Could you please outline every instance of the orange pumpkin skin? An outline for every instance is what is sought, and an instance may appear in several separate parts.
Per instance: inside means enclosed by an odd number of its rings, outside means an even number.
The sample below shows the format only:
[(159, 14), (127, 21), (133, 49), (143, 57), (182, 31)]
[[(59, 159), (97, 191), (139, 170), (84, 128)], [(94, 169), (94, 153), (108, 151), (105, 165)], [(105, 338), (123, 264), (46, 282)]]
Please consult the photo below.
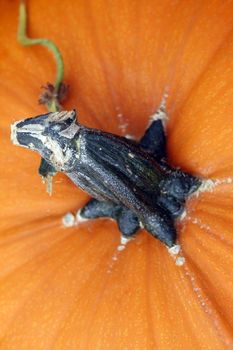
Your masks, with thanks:
[[(213, 349), (231, 349), (233, 345), (232, 260), (232, 183), (217, 186), (212, 193), (205, 193), (188, 204), (188, 217), (180, 229), (180, 240), (186, 261), (183, 267), (177, 267), (165, 248), (145, 233), (140, 234), (123, 252), (118, 252), (119, 234), (115, 224), (106, 220), (81, 225), (75, 228), (65, 229), (61, 226), (61, 217), (65, 212), (77, 209), (86, 202), (87, 196), (61, 175), (54, 180), (54, 193), (51, 198), (46, 194), (36, 172), (39, 160), (36, 155), (12, 146), (9, 139), (9, 125), (20, 118), (45, 112), (43, 107), (37, 105), (40, 86), (53, 79), (55, 67), (50, 54), (40, 47), (23, 48), (15, 41), (18, 5), (14, 2), (0, 2), (0, 13), (4, 13), (0, 26), (1, 49), (0, 71), (1, 189), (0, 301), (1, 349), (65, 349)], [(65, 80), (70, 86), (70, 95), (64, 108), (78, 107), (80, 120), (85, 124), (123, 135), (119, 125), (119, 118), (129, 123), (126, 132), (139, 137), (145, 128), (149, 116), (159, 104), (165, 88), (169, 89), (168, 108), (170, 119), (168, 126), (168, 151), (172, 163), (200, 176), (224, 179), (232, 176), (233, 170), (232, 156), (233, 150), (231, 114), (233, 109), (232, 88), (233, 73), (232, 62), (233, 44), (232, 31), (233, 3), (219, 1), (161, 1), (133, 2), (129, 1), (61, 2), (40, 0), (28, 2), (30, 36), (49, 37), (57, 43), (63, 54), (65, 63)]]

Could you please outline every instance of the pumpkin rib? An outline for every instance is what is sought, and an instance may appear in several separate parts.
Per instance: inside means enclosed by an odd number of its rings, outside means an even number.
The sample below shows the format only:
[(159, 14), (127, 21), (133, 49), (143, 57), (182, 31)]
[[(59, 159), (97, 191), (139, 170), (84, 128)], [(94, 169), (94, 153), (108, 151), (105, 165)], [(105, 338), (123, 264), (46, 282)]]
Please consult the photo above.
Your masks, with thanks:
[(230, 164), (224, 167), (219, 170), (219, 169), (213, 172), (212, 175), (215, 178), (219, 178), (227, 176), (224, 174), (229, 174), (232, 178), (233, 174), (231, 173), (233, 173), (232, 168), (233, 170), (233, 164), (230, 163)]
[[(233, 165), (231, 156), (224, 158), (223, 160), (218, 163), (218, 169), (214, 170), (213, 171), (210, 175), (212, 178), (217, 177), (217, 178), (221, 178), (227, 176), (224, 174), (228, 173), (230, 175), (227, 177), (233, 177)], [(225, 166), (226, 163), (228, 163), (228, 167), (226, 168), (227, 167), (222, 168), (222, 163)], [(215, 175), (215, 174), (219, 174), (220, 175)], [(228, 168), (229, 168), (231, 169), (228, 170)], [(223, 175), (220, 174), (222, 173)], [(226, 170), (227, 169), (227, 172)]]
[(231, 210), (230, 212), (222, 211), (221, 213), (221, 209), (218, 209), (218, 210), (217, 214), (215, 210), (211, 211), (210, 210), (211, 207), (207, 208), (209, 209), (205, 208), (199, 208), (197, 212), (198, 212), (199, 215), (203, 215), (202, 216), (207, 214), (210, 218), (210, 221), (215, 218), (218, 220), (222, 220), (220, 221), (225, 222), (231, 224), (233, 223), (233, 218)]
[[(227, 257), (226, 258), (227, 264), (231, 259), (231, 255), (232, 247), (228, 245), (225, 244), (219, 237), (214, 234), (210, 234), (209, 230), (206, 230), (206, 228), (200, 227), (196, 230), (195, 224), (191, 223), (189, 227), (193, 232), (195, 227), (195, 231), (198, 231), (198, 235), (196, 232), (196, 234), (192, 236), (190, 234), (189, 240), (193, 240), (201, 246), (202, 250), (202, 252), (210, 256), (214, 253), (209, 250), (208, 248), (208, 243), (210, 249), (218, 240), (218, 248), (219, 246), (218, 252), (213, 251), (216, 255), (218, 254), (220, 258), (221, 256), (220, 252), (223, 251), (223, 256)], [(183, 242), (183, 248), (185, 252), (185, 248), (187, 249), (188, 246), (186, 242)]]
[(213, 221), (214, 224), (215, 218), (218, 220), (222, 220), (223, 223), (227, 223), (231, 224), (233, 218), (232, 215), (232, 208), (229, 208), (223, 209), (223, 206), (219, 207), (213, 206), (211, 208), (211, 204), (210, 206), (200, 203), (200, 205), (195, 208), (190, 216), (191, 218), (195, 219), (195, 216), (199, 216), (209, 218), (210, 216)]
[[(232, 342), (228, 342), (227, 339), (230, 339), (230, 335), (232, 330), (232, 317), (230, 318), (228, 314), (227, 316), (225, 312), (224, 315), (222, 311), (223, 309), (224, 303), (219, 302), (220, 298), (219, 298), (218, 294), (216, 299), (216, 296), (215, 298), (212, 291), (211, 296), (211, 304), (214, 306), (212, 307), (221, 319), (226, 332), (228, 333), (228, 337), (224, 339), (225, 345), (230, 346), (230, 344), (233, 344)], [(211, 280), (208, 280), (208, 278), (207, 274), (202, 273), (202, 270), (196, 266), (194, 262), (195, 268), (195, 273), (198, 274), (199, 278), (202, 278), (204, 281), (206, 292), (210, 289), (214, 290), (214, 285)], [(190, 256), (189, 255), (190, 263), (194, 263), (193, 262)]]
[[(32, 275), (36, 270), (38, 274), (38, 268), (43, 270), (44, 268), (45, 261), (44, 257), (46, 257), (46, 252), (43, 252), (37, 261), (39, 260), (43, 261), (43, 264), (35, 264), (35, 259), (31, 259), (23, 264), (22, 264), (10, 274), (5, 277), (2, 281), (1, 286), (2, 290), (4, 285), (6, 289), (10, 288), (6, 284), (13, 279), (14, 281), (15, 275), (20, 275), (25, 271), (25, 267), (26, 269), (34, 265), (35, 265), (34, 270), (31, 274), (30, 272), (30, 277), (28, 277), (24, 280), (22, 282), (22, 277), (19, 279), (16, 277), (18, 281), (17, 287), (21, 290), (27, 291), (26, 295), (24, 295), (24, 299), (27, 300), (30, 294), (31, 296), (40, 285), (44, 284), (44, 280), (45, 280), (49, 281), (54, 272), (55, 271), (61, 267), (63, 263), (61, 263), (52, 270), (50, 274), (43, 279), (42, 280), (35, 277), (33, 279), (38, 280), (38, 284), (34, 287), (32, 291), (27, 289), (28, 288), (27, 284), (31, 285), (33, 280)], [(16, 315), (14, 314), (19, 314), (23, 307), (24, 307), (25, 303), (21, 304), (21, 298), (19, 298), (18, 295), (15, 296), (20, 305), (17, 310), (12, 316), (13, 320), (12, 323), (16, 322), (15, 321)], [(9, 289), (14, 293), (12, 294), (16, 293), (15, 289)], [(12, 296), (9, 297), (9, 302), (12, 302)], [(5, 303), (7, 309), (7, 306), (6, 299), (2, 305), (2, 307)], [(47, 257), (47, 263), (51, 258), (52, 257)], [(22, 288), (20, 288), (19, 283), (20, 281), (22, 285)], [(1, 298), (4, 291), (1, 290)], [(1, 314), (3, 311), (3, 306), (1, 309)], [(47, 269), (46, 272), (48, 271)]]
[[(194, 244), (197, 249), (202, 250), (201, 254), (196, 259), (196, 254), (187, 245), (184, 249), (187, 255), (189, 262), (192, 262), (194, 271), (200, 271), (200, 279), (203, 281), (205, 289), (208, 293), (211, 300), (218, 305), (219, 314), (223, 320), (225, 319), (228, 326), (228, 330), (232, 329), (233, 320), (232, 313), (232, 307), (228, 306), (232, 304), (232, 296), (231, 289), (232, 291), (231, 272), (231, 263), (228, 264), (228, 268), (224, 275), (222, 274), (221, 270), (221, 266), (219, 266), (220, 259), (216, 259), (213, 253), (210, 254), (207, 248), (203, 244), (203, 243), (197, 236), (191, 240), (190, 239), (190, 243)], [(208, 258), (208, 265), (203, 270), (203, 265)]]
[[(92, 322), (93, 324), (93, 319), (95, 315), (98, 311), (98, 305), (101, 301), (101, 294), (103, 294), (106, 285), (109, 278), (109, 274), (105, 274), (105, 281), (101, 281), (103, 282), (100, 291), (98, 291), (98, 295), (96, 296), (96, 300), (94, 305), (92, 307), (92, 312), (93, 316), (89, 321), (88, 325), (86, 326), (88, 330), (91, 330)], [(71, 306), (67, 312), (65, 317), (63, 317), (63, 322), (62, 320), (63, 325), (69, 324), (69, 320), (75, 309), (75, 303)], [(59, 341), (59, 336), (61, 332), (62, 326), (59, 327), (61, 328), (57, 330), (56, 336), (54, 336), (54, 341), (51, 345), (52, 348), (55, 348), (56, 343)], [(79, 292), (83, 293), (84, 295), (87, 285), (88, 285), (93, 282), (93, 276), (90, 276), (86, 283)], [(86, 339), (87, 340), (82, 340), (82, 348), (88, 348), (88, 345), (90, 334), (87, 334)], [(98, 274), (99, 272), (100, 264), (100, 260), (98, 265), (97, 263), (95, 270)], [(112, 253), (112, 254), (112, 256), (115, 249), (115, 247)], [(106, 263), (103, 264), (106, 265)], [(103, 295), (102, 298), (103, 300)]]
[[(40, 234), (42, 229), (46, 229), (53, 228), (61, 226), (61, 220), (59, 216), (52, 216), (50, 217), (43, 217), (35, 220), (29, 221), (26, 223), (21, 223), (15, 226), (11, 226), (11, 227), (4, 230), (4, 236), (0, 236), (0, 248), (5, 245), (10, 244), (10, 243), (19, 241), (23, 238), (27, 238), (35, 234)], [(23, 230), (23, 232), (21, 236), (20, 233), (22, 230)], [(39, 225), (36, 227), (34, 226)], [(60, 223), (60, 225), (57, 224)]]
[[(99, 262), (100, 263), (104, 266), (104, 270), (105, 268), (105, 263), (103, 260), (102, 263), (100, 259)], [(90, 282), (89, 281), (85, 282), (89, 285), (90, 285)], [(98, 277), (98, 275), (96, 274), (94, 275)], [(73, 257), (76, 259), (77, 259), (77, 257)], [(93, 267), (96, 269), (96, 266)], [(85, 286), (84, 289), (86, 289)], [(67, 266), (66, 269), (68, 268)], [(83, 284), (83, 279), (82, 282)], [(85, 317), (84, 314), (83, 316)], [(77, 281), (76, 282), (77, 284)]]
[[(202, 275), (197, 268), (195, 262), (194, 264), (195, 268), (194, 268), (192, 272), (192, 259), (184, 267), (186, 276), (188, 276), (197, 296), (198, 300), (201, 305), (203, 311), (208, 317), (212, 327), (216, 332), (221, 342), (225, 345), (229, 346), (230, 344), (233, 345), (233, 341), (230, 340), (231, 329), (231, 325), (229, 323), (224, 317), (222, 319), (222, 314), (218, 306), (215, 301), (216, 300), (211, 299), (211, 300), (207, 297), (208, 293), (208, 288), (204, 285), (205, 279), (203, 279), (203, 283), (200, 283)], [(198, 284), (193, 284), (194, 283), (192, 279), (194, 275), (194, 269), (195, 271), (195, 279), (198, 280)], [(200, 298), (200, 290), (202, 295)], [(214, 313), (214, 320), (213, 318)], [(204, 301), (204, 306), (203, 304)]]
[[(208, 71), (208, 67), (213, 63), (215, 63), (216, 58), (222, 50), (226, 44), (227, 41), (233, 37), (233, 30), (232, 26), (229, 30), (222, 39), (222, 40), (216, 48), (211, 57), (209, 57), (208, 61), (206, 61), (205, 65), (202, 69), (202, 70), (197, 77), (193, 82), (192, 86), (189, 91), (189, 92), (186, 97), (186, 99), (182, 102), (184, 107), (190, 98), (190, 97), (200, 84), (201, 80), (206, 77), (206, 72)], [(179, 113), (174, 113), (175, 115), (172, 119), (172, 124), (168, 125), (170, 133), (179, 116)]]
[[(28, 236), (29, 245), (28, 242), (23, 242), (24, 246), (20, 247), (20, 242), (16, 242), (15, 247), (16, 254), (13, 256), (12, 263), (17, 264), (17, 266), (12, 267), (12, 268), (9, 272), (10, 263), (9, 258), (11, 258), (11, 256), (8, 257), (8, 253), (7, 247), (3, 247), (5, 254), (5, 258), (3, 254), (2, 254), (1, 258), (3, 259), (4, 263), (6, 266), (7, 272), (5, 276), (7, 276), (13, 273), (13, 274), (25, 266), (29, 263), (36, 259), (41, 258), (39, 257), (45, 255), (48, 253), (52, 246), (54, 248), (62, 242), (67, 241), (65, 240), (70, 240), (72, 234), (64, 231), (64, 236), (62, 236), (60, 240), (58, 236), (58, 239), (52, 242), (51, 246), (47, 248), (46, 244), (49, 237), (46, 233), (47, 229), (46, 228), (44, 235), (45, 235), (44, 240), (46, 240), (45, 246), (43, 249), (43, 245), (41, 241), (39, 246), (38, 244), (39, 250), (38, 252), (33, 250), (34, 245), (33, 240), (40, 240), (40, 237), (35, 237), (34, 239)], [(22, 252), (24, 252), (26, 248), (31, 248), (32, 252), (27, 252), (27, 255), (23, 255), (21, 256), (19, 247), (20, 249), (21, 247)], [(16, 259), (17, 255), (18, 252), (18, 254), (20, 259)], [(3, 274), (0, 278), (5, 278)], [(8, 249), (11, 250), (11, 245)], [(2, 269), (5, 268), (3, 264)], [(31, 243), (31, 247), (30, 246)]]
[[(179, 165), (187, 167), (187, 163), (192, 164), (192, 169), (189, 165), (190, 170), (194, 169), (204, 176), (209, 176), (218, 169), (220, 164), (224, 168), (232, 152), (231, 131), (232, 127), (224, 117), (231, 111), (232, 104), (229, 102), (233, 91), (230, 87), (232, 84), (232, 68), (229, 61), (233, 51), (233, 40), (231, 39), (225, 42), (215, 57), (215, 61), (211, 63), (208, 69), (196, 89), (183, 107), (179, 120), (178, 119), (175, 127), (170, 135), (169, 145), (170, 155), (173, 160), (175, 155), (176, 164), (179, 159)], [(221, 99), (215, 99), (224, 86), (228, 94), (224, 94)], [(199, 115), (203, 118), (194, 118), (193, 115)], [(204, 148), (208, 153), (208, 157), (204, 156), (207, 154), (203, 150)], [(219, 79), (222, 74), (223, 84)], [(228, 70), (223, 69), (227, 64)], [(211, 93), (208, 92), (211, 86)], [(215, 143), (210, 141), (215, 139)], [(224, 151), (224, 157), (221, 155)]]
[[(144, 288), (144, 285), (138, 285), (139, 293), (133, 286), (130, 288), (124, 277), (122, 280), (122, 289), (118, 298), (119, 304), (122, 299), (124, 307), (121, 307), (122, 311), (118, 311), (116, 316), (111, 316), (112, 320), (111, 323), (113, 328), (115, 323), (120, 323), (121, 316), (128, 314), (128, 315), (135, 314), (135, 318), (133, 319), (131, 324), (124, 321), (125, 334), (122, 343), (117, 340), (118, 332), (116, 331), (112, 339), (117, 342), (119, 348), (124, 348), (127, 343), (127, 338), (130, 337), (132, 346), (134, 348), (138, 348), (138, 346), (135, 342), (132, 336), (134, 334), (138, 334), (139, 340), (142, 336), (140, 328), (145, 328), (143, 338), (143, 342), (141, 339), (142, 346), (153, 349), (153, 347), (155, 336), (155, 328), (153, 331), (152, 327), (148, 328), (148, 300), (146, 296), (147, 292)], [(117, 273), (120, 273), (126, 276), (129, 276), (135, 265), (140, 266), (140, 271), (142, 262), (133, 258), (133, 248), (131, 244), (131, 250), (130, 247), (119, 256), (119, 267)], [(100, 304), (98, 324), (96, 321), (93, 325), (96, 330), (96, 335), (90, 340), (88, 348), (92, 349), (98, 337), (101, 337), (101, 334), (106, 332), (97, 333), (99, 325), (100, 324), (103, 307)], [(136, 299), (137, 301), (136, 305), (132, 305), (131, 299), (136, 295), (137, 295)], [(142, 278), (139, 276), (134, 276), (134, 280), (144, 280), (144, 271)], [(143, 268), (144, 266), (146, 257), (144, 248), (143, 251)], [(110, 286), (105, 289), (105, 295), (109, 295)], [(120, 263), (120, 260), (127, 261), (127, 265), (121, 265), (124, 263)], [(111, 315), (114, 314), (114, 307), (111, 311)], [(125, 280), (126, 284), (126, 288), (123, 284)], [(130, 310), (132, 306), (134, 310)], [(103, 338), (107, 338), (105, 334)], [(99, 345), (98, 349), (102, 349)], [(139, 309), (136, 308), (138, 304)], [(117, 315), (119, 320), (116, 319)], [(126, 289), (124, 294), (124, 289)], [(119, 270), (120, 267), (121, 273)], [(145, 323), (142, 321), (145, 320)]]
[[(189, 220), (185, 223), (188, 224), (188, 223), (193, 225), (196, 231), (197, 231), (200, 229), (202, 234), (205, 233), (206, 233), (206, 238), (210, 237), (213, 239), (215, 239), (215, 242), (220, 246), (224, 246), (226, 250), (227, 248), (232, 249), (232, 243), (227, 241), (228, 235), (230, 236), (230, 232), (225, 232), (225, 233), (224, 237), (221, 237), (217, 231), (218, 230), (210, 228), (208, 224), (203, 223), (198, 217), (193, 218), (195, 219), (193, 220)], [(186, 244), (184, 238), (185, 237), (186, 237), (185, 233), (181, 232), (180, 237), (180, 241), (183, 247)], [(202, 223), (197, 223), (194, 220), (200, 220), (198, 221)]]
[[(41, 255), (39, 258), (43, 263), (41, 263), (41, 268), (47, 271), (46, 277), (46, 281), (50, 284), (51, 278), (50, 268), (46, 270), (44, 266), (46, 261), (44, 261), (43, 255), (46, 259), (48, 263), (52, 258), (57, 260), (56, 266), (55, 270), (53, 267), (52, 273), (54, 284), (56, 279), (56, 271), (59, 275), (61, 269), (64, 270), (67, 263), (72, 264), (72, 261), (79, 259), (80, 263), (80, 253), (79, 256), (76, 253), (76, 251), (80, 251), (80, 249), (77, 249), (76, 245), (72, 245), (72, 250), (70, 250), (71, 245), (70, 238), (75, 242), (79, 241), (76, 236), (66, 237), (63, 241), (58, 243), (52, 248), (53, 252), (51, 257), (51, 252), (48, 256), (48, 252)], [(85, 238), (85, 241), (89, 244), (85, 246), (83, 241), (82, 243), (82, 247), (85, 247), (85, 250), (82, 249), (82, 254), (85, 259), (85, 251), (86, 249), (90, 250), (92, 245), (96, 245), (96, 242), (98, 242), (98, 235), (93, 235), (92, 240), (88, 237)], [(63, 255), (67, 257), (65, 258), (66, 264), (63, 258), (61, 262), (61, 253), (59, 256), (56, 251), (58, 251), (60, 247), (64, 247), (64, 242), (67, 241), (66, 247), (69, 249), (63, 250)], [(33, 260), (21, 268), (23, 272), (26, 268), (31, 265), (35, 265), (34, 269), (37, 269), (38, 263)], [(39, 281), (41, 285), (45, 285), (45, 279)], [(13, 324), (17, 322), (17, 318), (15, 314), (14, 317)], [(19, 317), (21, 317), (19, 309), (17, 313)], [(32, 296), (35, 291), (38, 286), (32, 291)], [(27, 295), (28, 302), (26, 303), (30, 303), (30, 299)], [(11, 336), (6, 334), (6, 338), (8, 335), (11, 341)], [(94, 267), (96, 271), (96, 264), (95, 262)], [(108, 251), (107, 247), (104, 247), (105, 250)], [(103, 264), (100, 259), (99, 262)], [(84, 270), (83, 275), (86, 274)], [(75, 270), (73, 273), (76, 274)], [(113, 244), (110, 242), (111, 246)], [(23, 307), (25, 308), (25, 304)], [(49, 271), (49, 276), (48, 274)], [(19, 324), (20, 326), (20, 321)]]
[(159, 331), (156, 332), (155, 322), (153, 320), (154, 318), (151, 306), (152, 302), (151, 301), (151, 295), (150, 291), (153, 284), (153, 257), (151, 251), (152, 248), (149, 243), (150, 240), (148, 236), (147, 239), (147, 243), (145, 248), (146, 252), (146, 264), (145, 283), (145, 287), (147, 291), (146, 296), (146, 300), (147, 306), (146, 311), (147, 309), (147, 317), (148, 323), (150, 326), (149, 331), (151, 335), (152, 342), (151, 346), (152, 350), (158, 348), (159, 348), (158, 340), (156, 338), (157, 334)]
[(222, 202), (215, 204), (217, 205), (211, 205), (214, 203), (207, 201), (203, 201), (200, 205), (199, 209), (204, 213), (208, 213), (214, 217), (216, 216), (219, 220), (224, 220), (225, 216), (228, 222), (231, 223), (233, 218), (232, 217), (232, 212), (233, 206), (226, 203), (225, 206)]
[[(169, 307), (171, 303), (169, 296), (166, 297), (166, 282), (173, 283), (172, 278), (170, 280), (168, 275), (170, 260), (168, 265), (167, 262), (167, 258), (165, 263), (160, 256), (159, 260), (159, 255), (162, 256), (158, 246), (155, 253), (155, 247), (148, 244), (147, 249), (147, 253), (149, 256), (149, 264), (150, 273), (147, 278), (148, 280), (147, 294), (149, 294), (150, 305), (148, 304), (150, 311), (152, 323), (154, 330), (157, 330), (156, 336), (159, 341), (157, 339), (157, 347), (160, 349), (167, 349), (167, 347), (171, 348), (175, 344), (178, 349), (180, 348), (180, 344), (176, 343), (175, 336), (177, 334), (169, 334), (165, 329), (172, 329), (172, 325), (174, 324), (174, 318), (181, 313), (181, 307), (176, 307), (174, 315), (172, 314)], [(158, 266), (158, 270), (161, 271), (161, 281), (158, 292), (153, 287), (154, 283), (154, 279), (153, 277), (155, 265), (153, 260), (154, 254), (158, 255), (159, 264)], [(156, 298), (159, 298), (161, 304), (160, 310), (157, 310), (153, 305)], [(199, 341), (195, 338), (190, 349), (195, 349), (199, 346)], [(187, 336), (185, 331), (184, 336), (186, 343), (192, 332), (189, 327)], [(188, 319), (182, 315), (182, 320), (185, 328), (187, 327), (187, 323), (184, 321)], [(163, 325), (163, 330), (158, 324), (159, 319)], [(153, 295), (156, 295), (152, 298), (151, 290), (153, 290)], [(163, 305), (162, 303), (162, 297), (164, 295)], [(155, 316), (158, 311), (159, 315), (157, 317)], [(183, 300), (180, 297), (179, 300)]]
[[(172, 318), (180, 317), (178, 311), (179, 309), (182, 315), (187, 314), (197, 307), (201, 306), (201, 300), (200, 302), (195, 293), (194, 294), (196, 299), (188, 300), (186, 294), (190, 289), (195, 292), (196, 288), (200, 288), (201, 284), (193, 281), (191, 276), (187, 276), (187, 273), (184, 273), (186, 268), (186, 263), (183, 268), (174, 267), (173, 269), (167, 267), (165, 261), (169, 261), (166, 258), (163, 262), (164, 268), (165, 278), (166, 280), (162, 282), (166, 282), (167, 288), (171, 290), (171, 298), (165, 307), (166, 316), (169, 320), (170, 307), (174, 312), (173, 300), (172, 297), (176, 293), (176, 306), (175, 313)], [(197, 335), (195, 330), (197, 326), (200, 327), (200, 325), (197, 325), (195, 320), (191, 321), (193, 316), (187, 315), (184, 328), (187, 326), (187, 330), (190, 334), (191, 330), (196, 334), (195, 338), (198, 342), (199, 348), (203, 342), (207, 344), (207, 340), (204, 341), (205, 335), (202, 333)], [(205, 329), (209, 333), (208, 338), (210, 337), (210, 333), (215, 334), (214, 338), (216, 339), (216, 327), (212, 323), (211, 318), (205, 314), (205, 311), (201, 311), (202, 317), (202, 321), (205, 323), (205, 327), (203, 324), (201, 329)], [(183, 348), (176, 342), (175, 335), (171, 333), (169, 335), (173, 342), (173, 347), (175, 343), (177, 349)], [(212, 349), (212, 345), (207, 346), (206, 349)], [(225, 327), (221, 327), (224, 335), (225, 331)], [(191, 347), (191, 343), (189, 349), (194, 349), (198, 346)], [(215, 348), (223, 349), (219, 346), (217, 347), (215, 342)], [(176, 327), (176, 333), (180, 329)], [(200, 313), (198, 317), (200, 323)], [(154, 309), (155, 313), (159, 311)], [(165, 345), (164, 349), (168, 348)], [(154, 326), (156, 330), (156, 323)], [(182, 328), (184, 333), (186, 331)], [(175, 283), (173, 285), (173, 279)], [(208, 327), (206, 323), (209, 323)], [(220, 338), (226, 338), (225, 336)], [(205, 296), (202, 295), (203, 299)], [(168, 291), (165, 292), (168, 294)], [(167, 307), (169, 310), (166, 310)], [(166, 344), (169, 346), (169, 343)], [(174, 325), (174, 319), (173, 322)], [(187, 342), (188, 345), (188, 339)]]
[[(91, 22), (90, 23), (90, 31), (93, 33), (89, 36), (91, 37), (93, 47), (102, 72), (103, 78), (105, 83), (106, 89), (110, 98), (109, 99), (109, 100), (105, 102), (110, 105), (109, 109), (114, 111), (115, 106), (119, 106), (119, 101), (117, 101), (116, 97), (117, 97), (114, 89), (112, 80), (109, 74), (107, 67), (104, 62), (104, 53), (101, 51), (100, 46), (98, 31), (98, 28), (95, 23), (93, 19), (93, 12), (91, 9), (91, 2), (87, 2), (85, 7), (85, 11), (86, 20)], [(107, 125), (102, 125), (103, 128), (108, 130), (108, 129), (112, 128), (112, 124), (118, 124), (118, 120), (107, 118), (106, 120), (105, 118), (105, 124), (107, 121)]]

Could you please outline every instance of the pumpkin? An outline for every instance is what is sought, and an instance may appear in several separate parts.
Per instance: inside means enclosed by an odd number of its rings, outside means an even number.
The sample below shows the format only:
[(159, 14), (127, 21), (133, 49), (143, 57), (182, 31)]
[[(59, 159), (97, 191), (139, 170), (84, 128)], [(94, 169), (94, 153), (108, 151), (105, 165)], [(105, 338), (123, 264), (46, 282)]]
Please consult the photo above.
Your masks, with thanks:
[(75, 186), (61, 173), (54, 178), (53, 196), (49, 197), (37, 174), (39, 156), (10, 144), (10, 124), (16, 120), (46, 112), (44, 107), (37, 104), (40, 87), (48, 81), (53, 81), (55, 67), (50, 55), (43, 47), (21, 47), (16, 40), (18, 3), (10, 1), (0, 3), (1, 22), (0, 101), (1, 158), (0, 267), (0, 349), (160, 349), (233, 349), (233, 285), (232, 281), (233, 211), (233, 187), (230, 180), (233, 175), (233, 126), (231, 115), (233, 108), (233, 66), (232, 1), (167, 0), (133, 1), (62, 1), (30, 0), (28, 4), (30, 37), (48, 37), (55, 41), (63, 54), (65, 65), (65, 81), (70, 87), (69, 97), (62, 107), (69, 109), (77, 107), (80, 121), (84, 124), (121, 135), (128, 133), (138, 138), (142, 135), (150, 116), (159, 104), (166, 89), (168, 93), (167, 108), (170, 120), (167, 128), (169, 157), (172, 164), (203, 178), (219, 179), (219, 185), (188, 202), (186, 219), (180, 225), (178, 234), (185, 262), (184, 266), (176, 266), (166, 247), (143, 231), (120, 253), (117, 249), (120, 237), (116, 224), (109, 220), (95, 220), (65, 229), (61, 222), (62, 214), (80, 208), (89, 197)]

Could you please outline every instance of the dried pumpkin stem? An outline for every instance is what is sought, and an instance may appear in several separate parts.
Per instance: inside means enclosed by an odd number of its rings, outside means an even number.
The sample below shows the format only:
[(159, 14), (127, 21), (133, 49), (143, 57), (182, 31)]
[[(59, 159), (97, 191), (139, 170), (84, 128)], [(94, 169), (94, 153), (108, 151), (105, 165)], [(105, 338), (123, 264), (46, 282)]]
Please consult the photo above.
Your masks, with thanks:
[[(24, 2), (21, 2), (19, 8), (19, 13), (18, 36), (18, 40), (22, 45), (27, 46), (36, 45), (40, 45), (44, 46), (50, 50), (53, 54), (56, 62), (57, 68), (55, 81), (54, 85), (56, 90), (58, 91), (61, 83), (62, 83), (64, 75), (64, 65), (63, 61), (62, 56), (58, 48), (54, 42), (46, 38), (29, 38), (27, 35), (27, 16), (26, 7)], [(55, 103), (53, 107), (52, 104), (49, 109), (52, 111), (56, 111), (57, 109), (55, 105)]]

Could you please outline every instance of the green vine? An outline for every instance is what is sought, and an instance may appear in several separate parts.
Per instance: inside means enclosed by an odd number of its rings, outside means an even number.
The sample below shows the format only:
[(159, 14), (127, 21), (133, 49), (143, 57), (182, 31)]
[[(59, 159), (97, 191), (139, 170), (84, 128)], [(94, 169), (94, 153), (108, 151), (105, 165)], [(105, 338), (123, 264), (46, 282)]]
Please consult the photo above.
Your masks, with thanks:
[(18, 42), (24, 46), (39, 45), (40, 45), (44, 46), (50, 50), (54, 56), (56, 63), (57, 66), (55, 82), (54, 81), (54, 86), (57, 92), (59, 92), (58, 91), (63, 80), (64, 74), (64, 65), (61, 53), (58, 48), (54, 42), (46, 38), (29, 38), (27, 35), (27, 16), (26, 7), (24, 2), (21, 2), (19, 8), (19, 12), (18, 35)]
[[(20, 44), (24, 46), (41, 45), (45, 47), (51, 51), (55, 59), (56, 65), (56, 75), (54, 85), (48, 84), (45, 88), (45, 92), (40, 100), (40, 103), (45, 104), (50, 112), (55, 112), (60, 110), (60, 106), (59, 102), (63, 99), (67, 88), (63, 83), (64, 71), (64, 65), (61, 53), (60, 51), (54, 42), (46, 38), (29, 38), (27, 34), (27, 14), (26, 7), (24, 1), (21, 1), (19, 8), (19, 15), (18, 30), (17, 37)], [(46, 188), (48, 193), (52, 194), (52, 179), (56, 172), (54, 168), (49, 165), (44, 159), (41, 159), (41, 165), (40, 163), (39, 173), (42, 177), (43, 181), (46, 182)]]

